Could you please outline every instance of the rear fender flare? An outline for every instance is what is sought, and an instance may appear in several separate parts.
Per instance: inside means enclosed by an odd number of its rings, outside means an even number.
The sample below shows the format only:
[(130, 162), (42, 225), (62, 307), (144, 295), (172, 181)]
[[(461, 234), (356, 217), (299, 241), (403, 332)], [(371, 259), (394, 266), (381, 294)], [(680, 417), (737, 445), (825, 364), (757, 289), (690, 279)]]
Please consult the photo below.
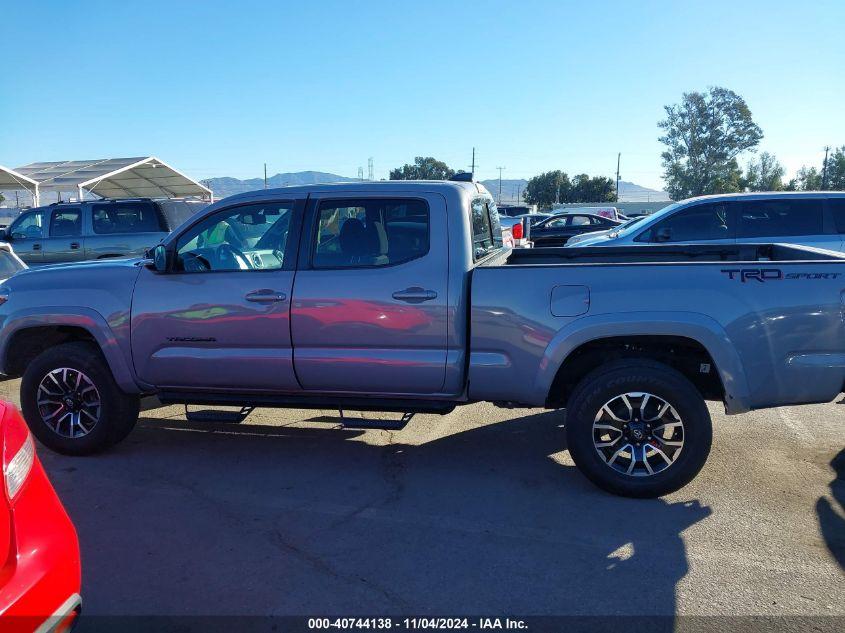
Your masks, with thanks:
[(586, 343), (604, 338), (631, 336), (673, 336), (689, 338), (701, 344), (708, 352), (715, 363), (725, 390), (725, 406), (729, 414), (741, 413), (750, 410), (748, 385), (741, 359), (733, 344), (719, 323), (707, 315), (691, 312), (633, 312), (625, 314), (616, 313), (584, 317), (574, 321), (557, 332), (545, 350), (535, 382), (534, 387), (538, 401), (545, 400), (549, 393), (558, 370), (574, 350)]

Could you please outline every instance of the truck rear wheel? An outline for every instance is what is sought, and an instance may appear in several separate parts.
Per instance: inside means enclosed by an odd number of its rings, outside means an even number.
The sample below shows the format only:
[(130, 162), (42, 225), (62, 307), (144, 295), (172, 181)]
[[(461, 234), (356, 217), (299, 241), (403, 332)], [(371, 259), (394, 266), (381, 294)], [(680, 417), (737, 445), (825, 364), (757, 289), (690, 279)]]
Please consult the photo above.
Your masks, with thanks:
[(614, 494), (632, 497), (657, 497), (680, 489), (692, 480), (702, 468), (709, 454), (712, 441), (712, 422), (703, 397), (688, 379), (670, 367), (647, 359), (632, 359), (611, 362), (590, 373), (573, 389), (566, 412), (566, 431), (569, 452), (580, 471), (596, 485)]
[(74, 342), (56, 346), (43, 352), (30, 363), (22, 378), (20, 396), (24, 417), (31, 431), (39, 441), (52, 450), (66, 455), (84, 455), (99, 452), (124, 439), (134, 427), (139, 415), (139, 398), (122, 392), (116, 383), (104, 358), (94, 345), (82, 342)]

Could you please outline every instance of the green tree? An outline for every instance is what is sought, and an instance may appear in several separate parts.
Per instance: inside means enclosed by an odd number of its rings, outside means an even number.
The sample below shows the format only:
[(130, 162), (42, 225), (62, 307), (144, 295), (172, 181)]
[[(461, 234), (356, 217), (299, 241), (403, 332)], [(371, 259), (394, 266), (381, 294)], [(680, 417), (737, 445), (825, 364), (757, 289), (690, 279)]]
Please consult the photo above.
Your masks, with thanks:
[(614, 181), (609, 178), (600, 176), (590, 177), (586, 174), (580, 174), (572, 178), (572, 186), (566, 201), (575, 203), (586, 202), (613, 202), (616, 198)]
[(784, 175), (784, 168), (778, 161), (774, 155), (767, 152), (760, 153), (759, 160), (753, 160), (749, 162), (743, 184), (745, 189), (749, 191), (779, 191), (784, 189), (783, 177)]
[(814, 167), (801, 166), (803, 167), (797, 172), (796, 177), (790, 180), (785, 189), (791, 191), (816, 191), (822, 189), (822, 173)]
[(391, 170), (389, 176), (390, 180), (446, 180), (452, 177), (456, 173), (447, 164), (432, 157), (421, 157), (417, 156), (413, 165), (409, 164)]
[(741, 172), (735, 159), (743, 152), (754, 149), (763, 137), (762, 130), (753, 121), (750, 109), (742, 98), (731, 90), (719, 87), (710, 87), (706, 93), (696, 92), (684, 93), (682, 103), (665, 106), (666, 118), (657, 125), (666, 132), (658, 139), (668, 147), (662, 154), (665, 180), (668, 192), (674, 200), (692, 196), (741, 190)]
[(828, 157), (826, 179), (826, 190), (845, 190), (845, 144), (842, 147), (834, 149), (833, 153)]
[(531, 178), (526, 185), (523, 196), (526, 203), (531, 204), (536, 204), (541, 207), (546, 208), (551, 207), (554, 203), (567, 201), (570, 194), (571, 184), (567, 174), (559, 170), (541, 173)]

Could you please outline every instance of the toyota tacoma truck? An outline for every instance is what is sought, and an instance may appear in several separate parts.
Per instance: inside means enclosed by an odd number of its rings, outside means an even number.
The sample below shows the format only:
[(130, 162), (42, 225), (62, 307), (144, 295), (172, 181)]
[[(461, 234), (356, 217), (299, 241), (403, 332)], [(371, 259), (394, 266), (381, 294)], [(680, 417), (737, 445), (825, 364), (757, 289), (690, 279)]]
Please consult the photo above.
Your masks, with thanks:
[(102, 450), (126, 438), (137, 421), (141, 396), (154, 395), (165, 404), (283, 407), (402, 412), (402, 424), (415, 412), (446, 413), (458, 405), (487, 400), (505, 407), (564, 408), (567, 446), (577, 467), (598, 486), (617, 494), (649, 498), (679, 489), (696, 476), (710, 453), (712, 430), (706, 400), (722, 401), (729, 415), (767, 407), (830, 401), (843, 391), (845, 376), (845, 259), (833, 252), (778, 244), (648, 245), (635, 247), (504, 249), (497, 210), (489, 192), (474, 182), (352, 182), (266, 190), (230, 197), (211, 206), (165, 238), (145, 259), (80, 263), (22, 271), (0, 285), (0, 373), (21, 380), (21, 406), (32, 432), (47, 447), (65, 454), (82, 455)]

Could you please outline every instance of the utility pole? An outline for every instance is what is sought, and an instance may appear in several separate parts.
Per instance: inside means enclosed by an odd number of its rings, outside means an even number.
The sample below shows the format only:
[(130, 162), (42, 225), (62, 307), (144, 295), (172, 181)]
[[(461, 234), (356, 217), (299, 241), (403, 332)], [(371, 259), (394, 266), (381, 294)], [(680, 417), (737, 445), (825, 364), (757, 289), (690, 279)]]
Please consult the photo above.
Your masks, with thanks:
[(616, 202), (619, 203), (619, 191), (620, 171), (621, 155), (621, 151), (618, 155), (617, 159), (616, 182)]
[(473, 147), (472, 150), (472, 159), (471, 170), (471, 174), (474, 180), (474, 173), (476, 165), (475, 164), (475, 147)]
[(361, 181), (365, 180), (364, 179), (364, 174), (363, 167), (359, 167), (358, 170), (358, 179)]
[(267, 169), (267, 165), (265, 161), (264, 166), (264, 189), (268, 189)]
[(827, 146), (823, 149), (825, 149), (825, 157), (823, 165), (823, 172), (822, 185), (821, 189), (826, 191), (827, 187), (827, 177), (828, 157), (828, 153), (831, 146)]
[(503, 167), (497, 167), (495, 168), (499, 170), (499, 198), (496, 202), (496, 204), (502, 204), (502, 170), (507, 168)]
[(517, 193), (516, 200), (517, 204), (520, 204), (521, 189), (521, 185), (517, 185)]

